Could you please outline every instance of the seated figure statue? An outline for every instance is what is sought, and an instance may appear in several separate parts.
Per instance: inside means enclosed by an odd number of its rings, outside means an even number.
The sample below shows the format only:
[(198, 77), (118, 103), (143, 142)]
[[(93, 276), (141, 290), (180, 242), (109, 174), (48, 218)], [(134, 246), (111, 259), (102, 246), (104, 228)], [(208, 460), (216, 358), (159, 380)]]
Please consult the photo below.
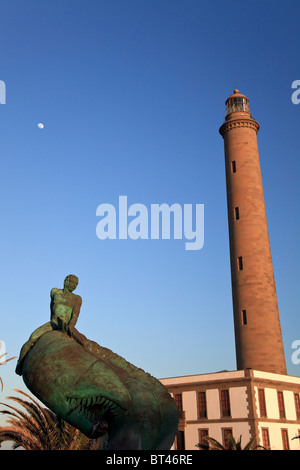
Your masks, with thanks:
[(81, 297), (73, 293), (79, 283), (76, 275), (69, 275), (65, 278), (63, 289), (54, 288), (51, 290), (50, 321), (35, 330), (21, 349), (15, 373), (22, 376), (25, 384), (31, 392), (59, 417), (78, 429), (92, 439), (107, 436), (107, 450), (147, 450), (170, 449), (178, 430), (178, 409), (174, 400), (160, 381), (107, 348), (87, 338), (75, 328), (82, 303)]
[(50, 308), (50, 321), (39, 327), (31, 334), (29, 340), (22, 346), (16, 368), (16, 372), (18, 375), (22, 375), (22, 365), (25, 356), (38, 339), (45, 333), (52, 330), (62, 330), (66, 332), (81, 344), (87, 339), (74, 328), (77, 321), (82, 303), (82, 300), (80, 296), (73, 293), (78, 284), (78, 277), (72, 274), (66, 277), (64, 281), (64, 285), (63, 289), (53, 288), (50, 294), (51, 299)]

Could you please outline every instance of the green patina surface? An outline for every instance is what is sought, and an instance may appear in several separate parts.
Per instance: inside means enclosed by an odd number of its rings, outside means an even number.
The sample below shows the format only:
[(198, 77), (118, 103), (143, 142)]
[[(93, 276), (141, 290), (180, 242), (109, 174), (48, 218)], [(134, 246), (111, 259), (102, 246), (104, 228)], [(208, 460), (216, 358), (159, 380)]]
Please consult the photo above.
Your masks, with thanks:
[(88, 339), (75, 329), (81, 305), (81, 298), (73, 293), (78, 283), (78, 277), (71, 275), (66, 278), (63, 289), (51, 289), (51, 321), (34, 331), (21, 350), (16, 372), (21, 375), (28, 388), (48, 407), (62, 418), (92, 438), (108, 433), (108, 449), (151, 449), (170, 449), (178, 429), (178, 410), (174, 401), (163, 385), (149, 374), (129, 363), (125, 359), (108, 349)]

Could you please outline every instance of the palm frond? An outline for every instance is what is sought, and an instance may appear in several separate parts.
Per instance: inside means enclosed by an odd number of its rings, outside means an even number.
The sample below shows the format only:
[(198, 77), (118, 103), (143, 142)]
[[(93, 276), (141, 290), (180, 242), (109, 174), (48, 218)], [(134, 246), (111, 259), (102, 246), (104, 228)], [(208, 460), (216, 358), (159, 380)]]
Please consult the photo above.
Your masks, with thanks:
[[(2, 365), (16, 358), (17, 358), (17, 356), (13, 356), (13, 357), (6, 359), (4, 360), (6, 361), (2, 361), (1, 360), (0, 365)], [(0, 359), (6, 355), (8, 353), (4, 353), (0, 355)]]
[[(0, 365), (3, 365), (12, 360), (16, 358), (18, 356), (16, 356), (6, 359), (5, 360), (0, 362)], [(3, 390), (3, 381), (1, 377), (0, 377), (1, 393)], [(6, 355), (8, 353), (4, 353), (0, 355), (0, 359)]]
[(232, 435), (228, 435), (228, 447), (223, 446), (220, 442), (213, 438), (208, 436), (204, 436), (203, 439), (208, 443), (199, 443), (195, 446), (203, 450), (248, 450), (265, 449), (263, 446), (255, 445), (256, 435), (242, 448), (241, 442), (242, 436), (237, 440)]
[(259, 446), (253, 446), (255, 445), (256, 437), (255, 435), (246, 445), (243, 450), (253, 450), (253, 447), (257, 448)]
[(215, 450), (226, 450), (224, 446), (219, 442), (215, 439), (211, 437), (207, 436), (205, 436), (204, 439), (207, 440), (210, 445), (210, 449)]
[(15, 391), (21, 394), (24, 398), (12, 396), (6, 398), (18, 404), (22, 409), (16, 407), (9, 404), (0, 403), (9, 409), (4, 410), (0, 410), (1, 413), (7, 415), (9, 418), (6, 426), (0, 428), (0, 444), (5, 441), (13, 441), (13, 448), (23, 447), (26, 450), (96, 450), (103, 446), (102, 438), (96, 439), (90, 439), (78, 430), (63, 420), (50, 410), (40, 405), (39, 402), (25, 392), (15, 389)]

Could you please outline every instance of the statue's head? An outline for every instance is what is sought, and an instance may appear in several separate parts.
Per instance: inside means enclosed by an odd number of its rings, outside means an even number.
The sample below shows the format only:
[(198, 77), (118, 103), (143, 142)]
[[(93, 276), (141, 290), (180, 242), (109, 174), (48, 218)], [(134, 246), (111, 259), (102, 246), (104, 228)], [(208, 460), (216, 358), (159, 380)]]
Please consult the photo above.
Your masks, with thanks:
[(64, 288), (65, 288), (71, 292), (72, 292), (75, 290), (77, 286), (79, 281), (78, 277), (72, 274), (66, 277), (64, 281)]

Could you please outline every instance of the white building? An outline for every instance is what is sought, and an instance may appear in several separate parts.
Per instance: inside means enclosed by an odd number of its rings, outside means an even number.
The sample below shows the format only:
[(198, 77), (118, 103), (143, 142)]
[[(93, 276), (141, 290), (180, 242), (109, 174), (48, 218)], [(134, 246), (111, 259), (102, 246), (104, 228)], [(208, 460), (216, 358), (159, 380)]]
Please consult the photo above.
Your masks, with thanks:
[(256, 444), (272, 450), (300, 450), (300, 438), (292, 439), (300, 435), (300, 378), (249, 369), (228, 372), (224, 371), (215, 373), (160, 379), (175, 400), (179, 408), (180, 414), (179, 430), (173, 448), (177, 450), (197, 450), (196, 444), (202, 441), (203, 437), (207, 435), (215, 439), (226, 446), (228, 434), (232, 434), (237, 441), (242, 436), (242, 446), (245, 446), (252, 437), (256, 436)]

